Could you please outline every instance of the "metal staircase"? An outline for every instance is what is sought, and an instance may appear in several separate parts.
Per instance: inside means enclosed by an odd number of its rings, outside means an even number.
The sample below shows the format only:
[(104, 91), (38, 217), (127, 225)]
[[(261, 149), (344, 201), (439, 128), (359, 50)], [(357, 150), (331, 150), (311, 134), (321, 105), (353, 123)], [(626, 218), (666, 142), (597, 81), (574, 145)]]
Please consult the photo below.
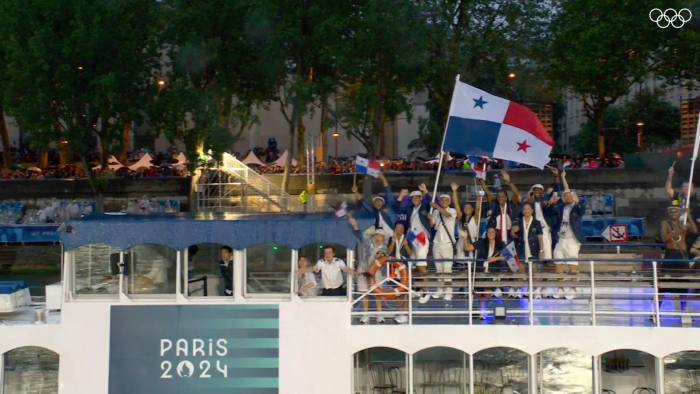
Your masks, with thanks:
[(221, 165), (204, 171), (196, 185), (197, 207), (199, 211), (230, 212), (237, 213), (260, 212), (288, 212), (290, 208), (290, 201), (289, 194), (285, 193), (276, 185), (228, 153), (224, 153)]

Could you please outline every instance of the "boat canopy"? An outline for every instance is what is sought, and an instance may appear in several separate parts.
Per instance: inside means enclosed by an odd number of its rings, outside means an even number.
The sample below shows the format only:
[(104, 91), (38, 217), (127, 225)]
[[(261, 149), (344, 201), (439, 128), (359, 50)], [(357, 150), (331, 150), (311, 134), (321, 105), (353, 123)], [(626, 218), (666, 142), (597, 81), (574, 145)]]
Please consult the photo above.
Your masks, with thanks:
[[(183, 250), (192, 245), (203, 243), (219, 243), (241, 250), (253, 245), (269, 243), (285, 245), (293, 249), (316, 243), (332, 243), (354, 248), (358, 240), (346, 218), (337, 218), (333, 212), (325, 213), (293, 214), (228, 214), (220, 216), (214, 215), (124, 215), (96, 214), (65, 223), (59, 230), (59, 239), (67, 251), (88, 244), (99, 244), (108, 245), (120, 250), (125, 250), (135, 245), (148, 244), (166, 245), (177, 250)], [(366, 217), (357, 217), (360, 227), (365, 228), (372, 222)]]

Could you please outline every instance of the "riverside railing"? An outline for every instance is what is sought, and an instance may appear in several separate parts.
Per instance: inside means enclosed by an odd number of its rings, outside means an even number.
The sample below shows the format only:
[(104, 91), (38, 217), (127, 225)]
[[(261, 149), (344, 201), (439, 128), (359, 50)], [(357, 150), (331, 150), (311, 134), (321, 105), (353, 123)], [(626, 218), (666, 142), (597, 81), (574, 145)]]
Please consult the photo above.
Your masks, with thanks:
[(590, 260), (555, 260), (522, 262), (520, 268), (514, 272), (505, 263), (493, 264), (486, 271), (484, 261), (471, 259), (440, 260), (428, 259), (429, 266), (452, 263), (452, 273), (438, 273), (434, 268), (423, 274), (418, 274), (414, 271), (416, 260), (393, 260), (413, 269), (405, 269), (407, 276), (401, 277), (386, 264), (366, 291), (352, 290), (351, 312), (353, 324), (450, 324), (577, 325), (655, 326), (700, 327), (700, 263), (684, 260), (610, 258)]

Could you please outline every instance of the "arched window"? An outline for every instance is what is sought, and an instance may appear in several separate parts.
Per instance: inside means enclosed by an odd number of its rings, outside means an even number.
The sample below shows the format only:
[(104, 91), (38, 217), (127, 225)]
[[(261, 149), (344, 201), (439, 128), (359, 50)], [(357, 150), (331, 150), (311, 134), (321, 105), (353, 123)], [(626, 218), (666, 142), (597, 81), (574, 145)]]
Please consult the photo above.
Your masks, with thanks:
[(83, 245), (71, 251), (73, 266), (73, 275), (74, 283), (73, 294), (77, 297), (99, 297), (116, 298), (118, 294), (119, 278), (119, 251), (110, 246), (102, 244), (90, 244), (88, 245)]
[(650, 394), (656, 392), (656, 357), (648, 353), (640, 351), (627, 349), (621, 349), (608, 352), (600, 356), (601, 385), (601, 389), (606, 390), (610, 390), (616, 393), (648, 393)]
[(268, 243), (255, 245), (247, 248), (245, 252), (246, 258), (246, 295), (266, 294), (289, 295), (291, 286), (291, 271), (292, 251), (288, 246)]
[(353, 361), (354, 369), (353, 373), (354, 379), (353, 393), (360, 394), (389, 393), (408, 392), (407, 362), (408, 356), (405, 352), (396, 349), (384, 347), (375, 347), (356, 352)]
[(537, 354), (537, 379), (539, 390), (538, 392), (550, 394), (558, 393), (577, 394), (587, 394), (593, 391), (592, 356), (575, 349), (565, 348), (555, 348), (545, 350)]
[(204, 243), (190, 246), (187, 250), (187, 268), (182, 268), (184, 279), (182, 282), (186, 289), (183, 293), (190, 297), (229, 297), (233, 296), (233, 286), (234, 282), (233, 277), (233, 250), (230, 246), (214, 243)]
[(58, 381), (59, 355), (52, 351), (41, 347), (27, 346), (8, 351), (3, 356), (2, 390), (3, 394), (48, 393), (46, 394), (58, 393)]
[(509, 392), (528, 393), (528, 386), (529, 356), (524, 352), (517, 349), (505, 347), (496, 347), (479, 351), (473, 356), (474, 368), (475, 392), (490, 392), (495, 389), (499, 392)]
[(146, 295), (174, 295), (176, 288), (176, 267), (177, 252), (173, 249), (164, 245), (148, 244), (132, 246), (125, 255), (126, 273), (128, 275), (125, 279), (126, 293), (133, 296)]
[(663, 357), (664, 369), (664, 384), (666, 393), (692, 393), (700, 391), (700, 351), (683, 351)]
[(446, 393), (467, 394), (469, 386), (469, 359), (467, 354), (460, 350), (448, 347), (433, 347), (419, 351), (413, 355), (413, 385), (415, 392), (430, 394), (441, 394)]

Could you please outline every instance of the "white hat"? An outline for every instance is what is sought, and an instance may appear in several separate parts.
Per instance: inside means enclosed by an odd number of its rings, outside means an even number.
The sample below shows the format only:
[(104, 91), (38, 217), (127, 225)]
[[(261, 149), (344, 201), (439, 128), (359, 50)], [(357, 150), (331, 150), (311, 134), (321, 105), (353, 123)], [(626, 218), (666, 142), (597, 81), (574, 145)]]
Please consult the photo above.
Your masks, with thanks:
[(419, 196), (417, 197), (422, 197), (422, 192), (420, 191), (413, 191), (409, 194), (410, 197)]
[(385, 202), (385, 199), (383, 197), (379, 196), (374, 196), (372, 199), (372, 201), (379, 199), (380, 200), (383, 202)]
[(539, 188), (543, 190), (544, 190), (544, 186), (541, 184), (535, 184), (531, 186), (530, 191), (532, 191), (537, 188)]
[(451, 201), (451, 196), (447, 194), (442, 194), (438, 197), (441, 198), (439, 199), (446, 198)]

